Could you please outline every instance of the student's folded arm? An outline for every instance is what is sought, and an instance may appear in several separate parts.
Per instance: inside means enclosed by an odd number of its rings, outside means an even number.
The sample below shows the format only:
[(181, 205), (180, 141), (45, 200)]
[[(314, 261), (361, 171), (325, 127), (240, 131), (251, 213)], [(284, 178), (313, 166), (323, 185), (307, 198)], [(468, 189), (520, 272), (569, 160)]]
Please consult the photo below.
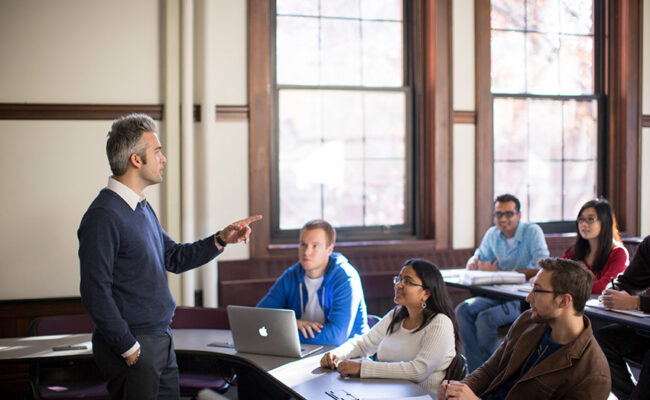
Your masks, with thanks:
[(450, 319), (442, 315), (433, 319), (425, 329), (426, 331), (419, 344), (419, 350), (413, 360), (393, 362), (386, 362), (367, 360), (362, 360), (361, 373), (361, 378), (386, 378), (407, 379), (416, 382), (421, 382), (431, 375), (440, 365), (443, 359), (447, 354), (446, 349), (454, 348), (454, 340), (453, 326)]
[(392, 310), (365, 334), (353, 337), (331, 352), (336, 355), (341, 359), (347, 359), (359, 357), (369, 356), (375, 353), (381, 341), (386, 335), (387, 329), (392, 319)]
[(600, 294), (607, 286), (611, 281), (612, 278), (616, 278), (618, 274), (624, 271), (628, 263), (628, 256), (626, 251), (622, 248), (616, 246), (611, 252), (605, 265), (601, 271), (599, 279), (594, 279), (592, 290), (592, 294)]

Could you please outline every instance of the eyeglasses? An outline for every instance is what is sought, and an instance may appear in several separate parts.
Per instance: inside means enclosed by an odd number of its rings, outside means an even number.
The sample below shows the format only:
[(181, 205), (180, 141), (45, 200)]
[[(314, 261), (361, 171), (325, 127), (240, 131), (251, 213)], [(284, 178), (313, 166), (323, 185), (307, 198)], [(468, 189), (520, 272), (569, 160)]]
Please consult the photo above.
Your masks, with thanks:
[(587, 223), (589, 226), (598, 220), (598, 218), (594, 216), (590, 216), (588, 217), (581, 217), (577, 218), (577, 224)]
[(399, 276), (394, 276), (393, 279), (394, 286), (401, 282), (405, 285), (408, 286), (419, 286), (423, 288), (424, 288), (424, 285), (415, 283), (408, 279), (404, 280)]
[(540, 293), (548, 293), (557, 294), (561, 294), (563, 293), (551, 290), (547, 290), (535, 288), (533, 288), (532, 291), (533, 297), (535, 297)]
[(511, 211), (500, 212), (502, 211), (497, 211), (495, 212), (494, 213), (494, 217), (498, 219), (504, 216), (507, 218), (511, 218), (518, 213)]

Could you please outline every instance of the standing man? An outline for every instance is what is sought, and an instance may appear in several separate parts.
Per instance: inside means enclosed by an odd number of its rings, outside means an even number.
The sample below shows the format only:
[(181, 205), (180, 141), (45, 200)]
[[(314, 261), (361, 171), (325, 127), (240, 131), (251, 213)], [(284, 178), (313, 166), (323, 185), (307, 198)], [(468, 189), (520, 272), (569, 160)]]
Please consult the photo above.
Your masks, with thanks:
[(360, 278), (357, 272), (343, 255), (333, 252), (336, 235), (334, 228), (325, 220), (312, 220), (301, 228), (299, 250), (299, 262), (287, 269), (271, 288), (269, 292), (257, 305), (258, 307), (292, 309), (296, 313), (298, 328), (301, 333), (301, 343), (339, 345), (351, 337), (368, 331), (367, 312)]
[[(604, 352), (608, 361), (612, 378), (612, 392), (620, 399), (650, 399), (650, 332), (634, 330), (634, 328), (613, 324), (596, 331), (596, 337)], [(614, 282), (615, 288), (608, 288), (602, 293), (601, 300), (606, 308), (625, 310), (640, 310), (646, 313), (650, 313), (650, 296), (644, 291), (650, 287), (650, 236), (646, 236), (640, 245), (630, 265)], [(642, 367), (636, 387), (633, 382), (626, 364), (625, 358), (641, 359)]]
[(108, 381), (108, 389), (112, 399), (179, 399), (178, 369), (169, 325), (175, 310), (175, 302), (168, 288), (166, 271), (178, 273), (203, 265), (221, 253), (226, 245), (248, 240), (251, 230), (248, 224), (263, 218), (255, 216), (233, 223), (215, 234), (191, 244), (176, 244), (162, 228), (153, 210), (144, 198), (143, 191), (146, 187), (162, 182), (163, 168), (166, 160), (156, 133), (155, 123), (148, 115), (132, 114), (113, 122), (106, 146), (107, 156), (113, 174), (83, 216), (78, 232), (81, 280), (80, 289), (83, 304), (94, 321), (95, 327), (92, 338), (94, 358)]
[(498, 400), (577, 399), (604, 400), (608, 398), (610, 390), (610, 376), (605, 357), (593, 335), (590, 320), (583, 314), (584, 306), (591, 293), (593, 276), (584, 265), (576, 261), (552, 258), (539, 261), (540, 270), (533, 281), (533, 287), (526, 299), (532, 308), (522, 314), (512, 326), (502, 344), (487, 362), (461, 381), (443, 381), (438, 392), (438, 399)]
[[(526, 274), (527, 279), (535, 274), (537, 262), (541, 259), (548, 257), (549, 253), (542, 230), (537, 224), (521, 222), (520, 201), (512, 194), (504, 194), (497, 197), (494, 204), (494, 224), (485, 234), (479, 247), (467, 263), (466, 269), (491, 271), (504, 270), (516, 270)], [(460, 334), (468, 361), (468, 367), (470, 372), (482, 365), (496, 349), (498, 342), (498, 327), (512, 323), (520, 314), (520, 300), (507, 301), (481, 297), (466, 299), (455, 308), (459, 326)]]

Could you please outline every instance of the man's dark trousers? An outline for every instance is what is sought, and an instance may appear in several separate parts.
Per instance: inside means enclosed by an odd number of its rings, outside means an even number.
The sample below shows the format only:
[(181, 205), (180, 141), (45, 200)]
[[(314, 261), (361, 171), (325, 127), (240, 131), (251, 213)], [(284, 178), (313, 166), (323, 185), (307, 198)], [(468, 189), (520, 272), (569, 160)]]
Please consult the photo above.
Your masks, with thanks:
[(111, 350), (100, 334), (93, 334), (93, 352), (95, 360), (108, 382), (108, 390), (112, 399), (145, 400), (168, 399), (178, 400), (180, 396), (179, 389), (178, 368), (170, 328), (165, 333), (152, 335), (136, 335), (136, 339), (140, 344), (140, 356), (136, 364), (131, 367), (127, 366), (124, 358)]
[[(650, 337), (641, 334), (633, 328), (614, 324), (595, 331), (595, 336), (609, 363), (612, 381), (612, 391), (620, 400), (635, 399), (633, 400), (650, 399)], [(627, 367), (625, 358), (630, 358), (641, 362), (642, 366), (638, 382), (635, 388)]]

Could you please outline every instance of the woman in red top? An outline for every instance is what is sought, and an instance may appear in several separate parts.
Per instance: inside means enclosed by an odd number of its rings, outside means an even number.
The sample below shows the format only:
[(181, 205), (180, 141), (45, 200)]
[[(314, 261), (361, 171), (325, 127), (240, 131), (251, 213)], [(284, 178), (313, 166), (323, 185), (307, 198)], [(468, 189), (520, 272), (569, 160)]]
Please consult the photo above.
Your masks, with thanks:
[(595, 276), (592, 288), (592, 294), (600, 294), (611, 280), (626, 269), (629, 263), (628, 252), (621, 243), (612, 209), (607, 200), (601, 198), (589, 201), (583, 205), (579, 212), (576, 224), (578, 233), (575, 243), (562, 257), (583, 262), (592, 272)]

